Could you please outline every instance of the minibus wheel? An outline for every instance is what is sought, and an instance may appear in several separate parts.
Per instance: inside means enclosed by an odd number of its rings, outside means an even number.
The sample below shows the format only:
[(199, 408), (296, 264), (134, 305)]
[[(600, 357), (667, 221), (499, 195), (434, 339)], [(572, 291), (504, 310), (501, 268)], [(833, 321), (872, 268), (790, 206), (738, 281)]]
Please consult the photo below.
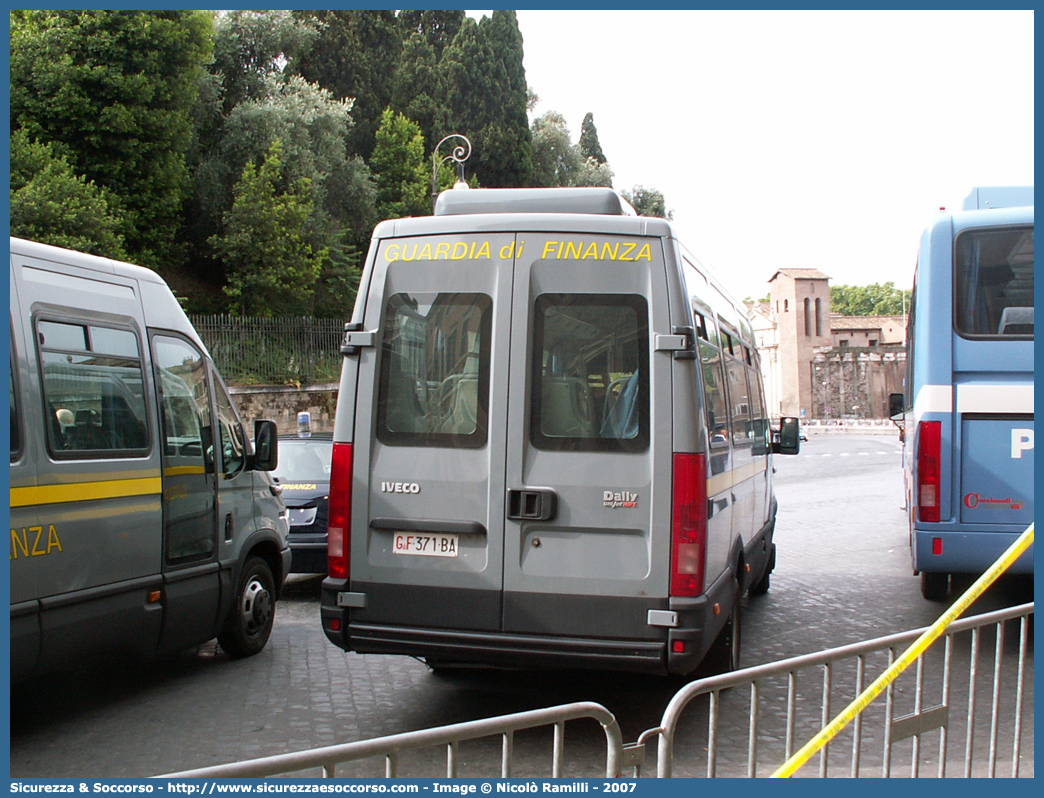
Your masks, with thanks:
[(949, 574), (944, 572), (931, 572), (921, 571), (921, 588), (922, 596), (929, 601), (940, 602), (945, 601), (949, 593)]
[(741, 594), (738, 580), (734, 583), (733, 598), (728, 618), (709, 650), (703, 661), (701, 669), (709, 675), (733, 672), (739, 669), (741, 645)]
[(232, 658), (240, 658), (255, 655), (264, 648), (272, 631), (275, 606), (275, 587), (270, 568), (264, 560), (258, 557), (249, 557), (244, 564), (232, 609), (223, 630), (218, 636), (218, 641), (224, 651)]

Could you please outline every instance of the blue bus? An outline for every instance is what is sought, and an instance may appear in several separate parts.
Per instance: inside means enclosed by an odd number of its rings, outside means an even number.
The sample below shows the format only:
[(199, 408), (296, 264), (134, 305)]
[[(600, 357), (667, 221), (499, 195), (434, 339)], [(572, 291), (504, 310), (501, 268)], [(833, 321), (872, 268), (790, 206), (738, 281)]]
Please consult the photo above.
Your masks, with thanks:
[[(904, 393), (891, 396), (891, 413), (903, 416), (904, 476), (914, 574), (920, 574), (922, 594), (931, 601), (945, 601), (950, 594), (953, 574), (982, 574), (1033, 521), (1034, 478), (1034, 228), (1032, 187), (974, 189), (960, 212), (940, 213), (923, 234), (915, 272), (907, 335), (908, 347)], [(1032, 546), (1018, 559), (1008, 572), (1033, 574)]]

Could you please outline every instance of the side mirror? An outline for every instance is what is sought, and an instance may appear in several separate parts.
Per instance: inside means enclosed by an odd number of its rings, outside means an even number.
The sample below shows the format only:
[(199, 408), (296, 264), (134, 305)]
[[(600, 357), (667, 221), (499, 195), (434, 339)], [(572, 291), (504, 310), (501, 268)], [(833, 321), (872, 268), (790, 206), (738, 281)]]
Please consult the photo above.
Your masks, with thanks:
[(893, 418), (904, 413), (905, 411), (905, 395), (901, 393), (894, 393), (889, 395), (889, 417)]
[(800, 446), (799, 435), (799, 419), (794, 417), (782, 417), (779, 431), (773, 431), (773, 442), (772, 449), (774, 453), (789, 455), (795, 455), (799, 453)]
[(278, 461), (278, 447), (277, 428), (275, 422), (270, 420), (255, 420), (253, 468), (259, 471), (271, 471), (276, 468)]

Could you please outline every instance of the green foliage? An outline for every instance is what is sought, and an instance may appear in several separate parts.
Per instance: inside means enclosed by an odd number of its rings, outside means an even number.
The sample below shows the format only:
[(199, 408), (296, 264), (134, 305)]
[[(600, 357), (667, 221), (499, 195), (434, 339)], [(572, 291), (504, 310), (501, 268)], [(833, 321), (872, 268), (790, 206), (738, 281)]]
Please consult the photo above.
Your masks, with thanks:
[(910, 291), (897, 289), (892, 281), (882, 284), (874, 284), (863, 286), (835, 285), (830, 286), (831, 313), (846, 316), (902, 316), (909, 307)]
[(417, 124), (388, 108), (382, 116), (381, 125), (376, 134), (376, 144), (370, 160), (370, 168), (374, 175), (377, 188), (377, 210), (379, 218), (386, 219), (430, 214), (430, 182), (425, 155), (424, 139)]
[(11, 130), (24, 129), (31, 140), (56, 143), (76, 174), (119, 197), (125, 223), (126, 249), (136, 261), (155, 266), (166, 264), (173, 255), (182, 206), (190, 179), (184, 158), (192, 136), (190, 113), (196, 98), (204, 64), (211, 56), (212, 17), (208, 12), (192, 11), (16, 11), (11, 13)]
[(292, 15), (290, 11), (251, 11), (238, 10), (223, 12), (215, 22), (213, 73), (221, 77), (224, 113), (229, 113), (239, 103), (249, 99), (262, 100), (266, 97), (265, 78), (281, 72), (286, 61), (299, 57), (310, 49), (319, 35), (319, 26), (316, 20), (307, 16)]
[(528, 95), (522, 60), (522, 41), (514, 11), (494, 10), (491, 17), (483, 17), (481, 23), (466, 17), (452, 43), (446, 47), (440, 62), (450, 131), (462, 133), (472, 141), (473, 152), (467, 166), (486, 187), (519, 187), (531, 184), (533, 168), (530, 131), (526, 112)]
[(581, 132), (578, 144), (581, 156), (585, 159), (592, 158), (599, 164), (605, 164), (607, 160), (602, 150), (598, 137), (597, 130), (594, 124), (593, 117), (593, 113), (589, 112), (585, 115), (581, 128)]
[(551, 110), (534, 120), (531, 131), (533, 167), (533, 184), (537, 186), (574, 186), (581, 167), (581, 158), (578, 148), (571, 143), (569, 131), (564, 118), (560, 113)]
[(75, 173), (65, 157), (54, 152), (53, 146), (29, 140), (25, 130), (18, 130), (11, 135), (11, 170), (10, 229), (11, 235), (89, 253), (123, 260), (127, 259), (120, 231), (122, 220), (109, 193)]
[(447, 114), (442, 102), (444, 92), (437, 52), (422, 33), (410, 33), (403, 45), (400, 62), (394, 80), (390, 107), (419, 124), (427, 150), (432, 150), (441, 138), (440, 131), (447, 129)]
[(635, 209), (640, 216), (655, 217), (673, 219), (673, 211), (667, 211), (664, 197), (661, 191), (654, 188), (647, 188), (637, 184), (631, 191), (624, 190), (620, 193)]
[(320, 23), (320, 35), (312, 47), (291, 61), (290, 70), (329, 91), (337, 98), (354, 98), (354, 125), (348, 134), (348, 150), (367, 161), (371, 155), (383, 111), (391, 102), (392, 88), (402, 46), (402, 36), (393, 11), (330, 10), (293, 12), (299, 17), (315, 17)]
[(233, 314), (266, 316), (309, 313), (312, 291), (327, 253), (326, 249), (316, 249), (303, 233), (306, 221), (312, 209), (309, 179), (302, 177), (288, 183), (282, 175), (281, 144), (275, 141), (259, 170), (249, 161), (235, 189), (235, 199), (231, 209), (225, 216), (225, 232), (210, 242), (231, 266), (224, 290), (230, 301), (230, 310)]
[(445, 48), (457, 34), (466, 16), (464, 10), (403, 10), (398, 12), (398, 21), (404, 40), (409, 40), (415, 34), (419, 34), (432, 49), (436, 58), (440, 58)]

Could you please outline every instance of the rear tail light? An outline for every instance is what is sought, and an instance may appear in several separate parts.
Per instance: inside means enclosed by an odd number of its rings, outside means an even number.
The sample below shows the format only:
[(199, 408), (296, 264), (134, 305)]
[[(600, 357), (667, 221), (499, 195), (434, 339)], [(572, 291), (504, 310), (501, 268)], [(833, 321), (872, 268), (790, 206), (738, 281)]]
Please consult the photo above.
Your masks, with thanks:
[(707, 516), (706, 471), (704, 455), (674, 453), (673, 469), (671, 583), (670, 592), (672, 596), (693, 597), (701, 595), (703, 588), (706, 548)]
[(938, 523), (940, 519), (940, 493), (941, 421), (923, 421), (918, 424), (915, 447), (917, 472), (916, 485), (917, 517), (920, 522)]
[(330, 577), (346, 579), (349, 577), (350, 554), (350, 531), (352, 468), (352, 443), (333, 443), (331, 478), (328, 511), (328, 573)]

